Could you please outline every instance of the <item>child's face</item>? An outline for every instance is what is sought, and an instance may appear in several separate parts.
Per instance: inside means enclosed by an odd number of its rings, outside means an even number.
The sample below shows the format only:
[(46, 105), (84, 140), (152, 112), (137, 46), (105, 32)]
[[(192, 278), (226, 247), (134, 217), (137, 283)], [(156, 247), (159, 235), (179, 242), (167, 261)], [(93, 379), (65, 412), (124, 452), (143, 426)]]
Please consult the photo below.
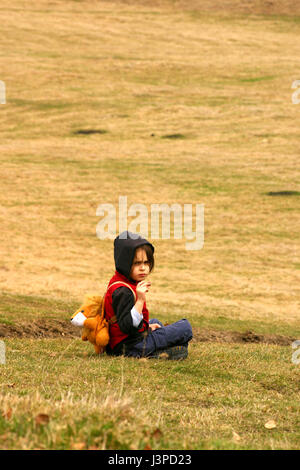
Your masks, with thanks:
[(130, 276), (134, 281), (138, 281), (139, 282), (145, 279), (148, 275), (150, 271), (150, 263), (148, 260), (147, 255), (144, 249), (140, 248), (138, 248), (135, 253), (135, 256), (132, 265), (131, 269)]

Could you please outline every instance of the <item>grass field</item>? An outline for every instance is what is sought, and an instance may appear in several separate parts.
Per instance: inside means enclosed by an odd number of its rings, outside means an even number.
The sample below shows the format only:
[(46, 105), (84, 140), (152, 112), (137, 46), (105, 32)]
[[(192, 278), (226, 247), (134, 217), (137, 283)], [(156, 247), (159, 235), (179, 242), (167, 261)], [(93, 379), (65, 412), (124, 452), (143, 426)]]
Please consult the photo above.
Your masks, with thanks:
[[(299, 208), (300, 204), (298, 127), (300, 106), (292, 103), (292, 83), (299, 78), (299, 57), (300, 7), (291, 2), (193, 1), (113, 1), (3, 0), (0, 7), (2, 38), (0, 57), (0, 79), (6, 83), (6, 105), (0, 105), (1, 220), (0, 247), (0, 332), (6, 348), (6, 364), (0, 364), (0, 449), (299, 449), (299, 365), (293, 363), (290, 339), (300, 339), (299, 308)], [(128, 197), (128, 204), (141, 203), (150, 208), (151, 204), (205, 204), (205, 234), (203, 250), (186, 251), (185, 240), (155, 240), (156, 264), (147, 303), (151, 316), (170, 323), (186, 316), (196, 331), (219, 332), (219, 341), (193, 339), (188, 360), (179, 363), (94, 356), (92, 347), (58, 329), (56, 337), (33, 337), (36, 321), (68, 321), (87, 291), (103, 292), (114, 271), (113, 240), (100, 240), (96, 235), (97, 207), (104, 202), (118, 206), (119, 196)], [(222, 335), (250, 331), (257, 335), (286, 337), (286, 345), (264, 342), (221, 342)], [(24, 338), (4, 333), (20, 325), (28, 330)]]

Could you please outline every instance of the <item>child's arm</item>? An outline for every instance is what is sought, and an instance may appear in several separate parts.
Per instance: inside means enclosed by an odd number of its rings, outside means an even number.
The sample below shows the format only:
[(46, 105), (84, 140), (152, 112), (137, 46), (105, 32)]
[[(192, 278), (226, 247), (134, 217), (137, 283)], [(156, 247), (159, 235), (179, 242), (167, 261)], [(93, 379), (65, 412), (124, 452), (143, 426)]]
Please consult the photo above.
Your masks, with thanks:
[(126, 287), (119, 287), (113, 292), (112, 297), (112, 305), (120, 328), (124, 333), (129, 335), (136, 334), (138, 329), (142, 327), (142, 323), (143, 317), (138, 311), (134, 309), (134, 298), (132, 292)]
[(145, 280), (138, 283), (136, 288), (137, 300), (135, 306), (136, 310), (141, 314), (143, 309), (144, 304), (146, 300), (146, 293), (148, 292), (151, 285), (151, 282)]
[[(152, 282), (144, 280), (146, 281), (142, 281), (138, 284), (136, 289), (137, 299), (135, 306), (134, 306), (136, 310), (140, 313), (142, 312), (143, 307), (146, 300), (146, 293), (148, 292)], [(149, 324), (149, 326), (150, 330), (154, 331), (156, 329), (162, 327), (157, 323), (151, 323), (153, 324)]]

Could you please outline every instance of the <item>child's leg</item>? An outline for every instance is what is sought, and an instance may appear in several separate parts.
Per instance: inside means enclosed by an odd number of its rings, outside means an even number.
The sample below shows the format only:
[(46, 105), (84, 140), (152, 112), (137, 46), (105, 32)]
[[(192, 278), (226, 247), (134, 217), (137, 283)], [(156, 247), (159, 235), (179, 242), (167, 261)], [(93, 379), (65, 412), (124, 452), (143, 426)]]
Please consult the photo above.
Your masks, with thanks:
[(183, 319), (174, 323), (155, 330), (151, 333), (154, 341), (156, 350), (165, 349), (177, 345), (186, 345), (191, 340), (193, 336), (192, 332), (192, 328), (188, 320)]
[(190, 323), (185, 318), (170, 325), (164, 326), (151, 332), (140, 342), (135, 345), (127, 354), (129, 356), (138, 357), (149, 356), (155, 352), (158, 351), (164, 350), (173, 346), (182, 345), (187, 345), (192, 338), (192, 329)]

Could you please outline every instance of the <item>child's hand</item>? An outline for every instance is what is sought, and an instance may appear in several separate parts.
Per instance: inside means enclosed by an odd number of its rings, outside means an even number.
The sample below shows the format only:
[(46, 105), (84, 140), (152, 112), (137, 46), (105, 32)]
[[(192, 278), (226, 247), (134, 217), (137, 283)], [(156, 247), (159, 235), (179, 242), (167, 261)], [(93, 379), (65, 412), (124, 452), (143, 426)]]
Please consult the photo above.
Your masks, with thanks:
[(137, 299), (145, 302), (146, 300), (146, 293), (148, 292), (151, 285), (151, 282), (146, 280), (138, 283), (136, 289)]
[(161, 328), (161, 325), (160, 325), (156, 323), (151, 323), (153, 324), (149, 324), (149, 328), (151, 329), (151, 331), (157, 330), (155, 329)]

